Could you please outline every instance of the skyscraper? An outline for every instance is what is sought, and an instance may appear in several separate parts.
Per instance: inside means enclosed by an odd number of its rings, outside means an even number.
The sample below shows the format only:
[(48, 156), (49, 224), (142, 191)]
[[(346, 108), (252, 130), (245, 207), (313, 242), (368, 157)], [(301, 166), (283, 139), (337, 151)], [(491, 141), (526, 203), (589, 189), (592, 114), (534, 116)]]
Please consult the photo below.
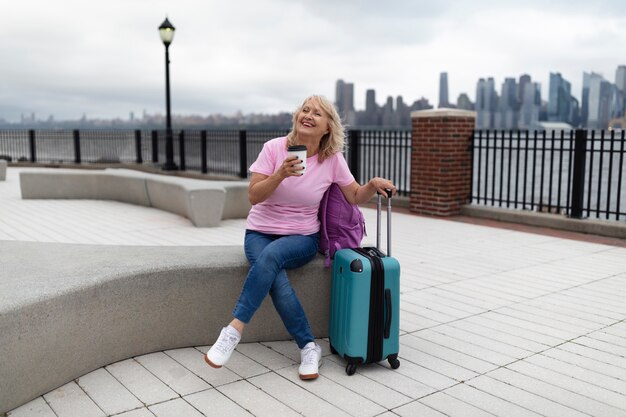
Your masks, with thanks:
[(393, 97), (388, 96), (385, 104), (382, 109), (382, 126), (394, 126), (394, 114), (393, 101)]
[(359, 125), (366, 126), (375, 126), (379, 124), (379, 113), (378, 106), (376, 102), (376, 97), (374, 88), (366, 90), (365, 107), (365, 112), (357, 112)]
[(365, 111), (368, 113), (375, 113), (377, 109), (377, 107), (375, 95), (375, 90), (373, 89), (369, 89), (367, 90), (366, 91), (366, 106)]
[(529, 79), (524, 85), (524, 89), (521, 102), (521, 106), (519, 124), (519, 129), (535, 129), (538, 125), (541, 108), (541, 87), (539, 83), (533, 82)]
[(624, 92), (620, 89), (614, 84), (610, 85), (609, 101), (609, 119), (620, 118), (624, 116)]
[(494, 78), (490, 77), (486, 81), (483, 77), (478, 80), (476, 94), (476, 101), (475, 108), (477, 113), (476, 118), (476, 127), (479, 129), (490, 129), (494, 127), (495, 118), (495, 114), (497, 107), (497, 94), (495, 88), (495, 83)]
[(448, 89), (448, 83), (447, 72), (440, 72), (439, 89), (439, 103), (438, 108), (446, 108), (450, 107)]
[(615, 83), (618, 89), (619, 89), (623, 92), (626, 92), (626, 65), (619, 65), (616, 71), (616, 79)]
[(612, 84), (604, 79), (603, 77), (597, 74), (593, 74), (589, 79), (588, 88), (588, 110), (587, 127), (591, 129), (603, 129), (608, 126), (608, 122), (611, 117), (612, 88)]
[(335, 101), (335, 105), (339, 113), (341, 108), (343, 108), (344, 104), (343, 94), (345, 82), (341, 79), (340, 79), (336, 81)]
[(588, 127), (589, 115), (589, 97), (590, 87), (592, 79), (602, 79), (602, 76), (599, 74), (591, 72), (592, 73), (583, 72), (583, 85), (581, 99), (581, 125), (584, 127)]
[(336, 83), (336, 92), (335, 103), (337, 110), (342, 118), (350, 123), (353, 123), (355, 115), (354, 108), (354, 83), (345, 83), (342, 79), (338, 79)]
[(619, 65), (616, 71), (616, 79), (615, 84), (618, 90), (619, 97), (618, 97), (621, 114), (617, 117), (621, 118), (622, 117), (626, 118), (626, 65)]
[(406, 126), (411, 124), (411, 120), (409, 106), (405, 104), (402, 96), (397, 96), (396, 101), (395, 116), (395, 126)]
[(563, 78), (560, 73), (550, 73), (549, 84), (548, 107), (548, 121), (556, 122), (573, 123), (571, 106), (572, 106), (571, 85), (568, 81)]
[(523, 101), (524, 93), (526, 89), (526, 84), (530, 83), (531, 79), (530, 75), (526, 74), (524, 74), (519, 77), (518, 88), (518, 99), (520, 100), (520, 104)]
[(517, 129), (518, 125), (519, 113), (520, 105), (518, 97), (518, 87), (515, 78), (505, 78), (502, 88), (501, 96), (499, 100), (498, 113), (496, 128), (505, 129)]

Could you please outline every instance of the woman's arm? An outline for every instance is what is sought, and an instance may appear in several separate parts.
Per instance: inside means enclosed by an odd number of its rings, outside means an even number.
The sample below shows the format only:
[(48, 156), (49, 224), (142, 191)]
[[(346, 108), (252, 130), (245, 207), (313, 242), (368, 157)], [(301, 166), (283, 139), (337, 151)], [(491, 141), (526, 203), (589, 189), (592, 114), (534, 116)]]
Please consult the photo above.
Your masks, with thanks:
[(368, 201), (378, 192), (386, 196), (386, 190), (391, 188), (393, 196), (396, 192), (396, 188), (390, 180), (378, 177), (374, 177), (367, 183), (361, 186), (356, 181), (344, 187), (340, 187), (347, 201), (348, 201), (352, 204), (361, 204)]
[(300, 167), (294, 167), (294, 164), (298, 164), (298, 157), (291, 156), (286, 158), (281, 167), (270, 176), (254, 172), (251, 174), (248, 192), (249, 201), (253, 205), (263, 202), (272, 194), (284, 179), (290, 176), (301, 176)]
[(278, 186), (282, 180), (273, 175), (269, 176), (258, 173), (252, 173), (250, 179), (248, 191), (248, 196), (249, 200), (252, 205), (265, 201), (273, 192)]

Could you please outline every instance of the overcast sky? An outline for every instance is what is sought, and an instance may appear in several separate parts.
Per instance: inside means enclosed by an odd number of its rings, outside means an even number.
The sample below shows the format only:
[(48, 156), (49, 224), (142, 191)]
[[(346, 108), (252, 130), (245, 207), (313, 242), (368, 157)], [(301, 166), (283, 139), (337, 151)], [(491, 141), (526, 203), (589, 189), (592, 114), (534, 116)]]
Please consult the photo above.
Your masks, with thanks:
[(526, 73), (541, 84), (543, 99), (547, 99), (549, 72), (560, 72), (572, 85), (574, 95), (580, 99), (583, 72), (595, 71), (614, 83), (616, 66), (626, 64), (626, 9), (622, 0), (483, 1), (419, 0), (95, 0), (1, 0), (0, 5), (0, 118), (13, 122), (34, 111), (37, 118), (78, 119), (84, 114), (89, 118), (128, 118), (130, 112), (165, 113), (165, 76), (164, 47), (156, 30), (167, 15), (177, 31), (170, 49), (172, 109), (174, 114), (249, 113), (291, 112), (304, 97), (316, 93), (334, 100), (336, 79), (354, 83), (356, 108), (363, 109), (366, 89), (375, 89), (378, 104), (383, 104), (388, 96), (402, 96), (408, 104), (424, 96), (437, 106), (439, 74), (447, 71), (451, 102), (463, 91), (474, 101), (477, 79), (493, 76), (499, 89), (504, 79)]

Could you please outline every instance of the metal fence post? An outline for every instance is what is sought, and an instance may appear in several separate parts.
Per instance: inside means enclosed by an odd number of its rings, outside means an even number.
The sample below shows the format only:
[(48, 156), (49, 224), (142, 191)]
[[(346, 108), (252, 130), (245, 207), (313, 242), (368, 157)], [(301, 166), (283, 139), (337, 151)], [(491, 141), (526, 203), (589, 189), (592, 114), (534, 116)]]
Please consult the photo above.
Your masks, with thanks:
[(135, 130), (135, 138), (136, 158), (136, 163), (141, 164), (143, 163), (142, 151), (141, 132), (139, 129)]
[(349, 160), (348, 160), (351, 173), (358, 182), (360, 182), (360, 175), (359, 177), (360, 169), (359, 159), (360, 149), (360, 130), (349, 130), (349, 139), (350, 141), (348, 149), (349, 153)]
[(578, 129), (575, 132), (573, 164), (573, 169), (572, 188), (570, 217), (578, 219), (582, 219), (584, 196), (585, 168), (586, 162), (586, 153), (587, 131), (588, 130)]
[(185, 133), (184, 135), (184, 130), (181, 130), (179, 134), (179, 152), (180, 164), (179, 169), (182, 170), (186, 170), (185, 155), (185, 148), (184, 139)]
[(247, 178), (247, 168), (248, 170), (247, 161), (247, 134), (246, 130), (239, 130), (239, 153), (240, 167), (239, 178)]
[(81, 163), (81, 159), (80, 138), (80, 131), (78, 130), (74, 130), (73, 133), (74, 145), (75, 163), (79, 164)]
[[(472, 203), (474, 191), (474, 180), (473, 182), (474, 168), (475, 146), (474, 142), (475, 140), (476, 130), (472, 130), (472, 132), (469, 138), (468, 145), (468, 149), (470, 153), (470, 171), (472, 174), (472, 178), (471, 176), (472, 183), (470, 187), (470, 191), (468, 195), (468, 204)], [(477, 197), (479, 198), (478, 193), (477, 191)], [(479, 182), (477, 180), (477, 185)], [(479, 166), (480, 168), (480, 163)]]
[(158, 157), (158, 133), (156, 130), (152, 130), (151, 135), (152, 155), (152, 162), (154, 163), (158, 163), (159, 158)]
[(28, 131), (29, 137), (30, 158), (30, 162), (36, 162), (36, 147), (35, 130), (32, 129)]
[(201, 134), (201, 171), (204, 175), (208, 172), (207, 163), (207, 131), (202, 129)]

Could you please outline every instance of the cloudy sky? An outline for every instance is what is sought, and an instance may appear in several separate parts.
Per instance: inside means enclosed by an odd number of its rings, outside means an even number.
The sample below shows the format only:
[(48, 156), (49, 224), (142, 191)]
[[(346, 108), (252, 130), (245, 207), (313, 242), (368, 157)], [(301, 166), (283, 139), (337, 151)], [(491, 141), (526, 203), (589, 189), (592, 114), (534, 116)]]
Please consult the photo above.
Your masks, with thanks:
[(507, 76), (517, 78), (525, 72), (542, 85), (542, 96), (547, 98), (549, 72), (559, 72), (572, 83), (574, 96), (580, 97), (583, 71), (595, 71), (614, 83), (616, 66), (626, 64), (626, 8), (621, 0), (484, 1), (422, 0), (92, 0), (1, 0), (0, 11), (4, 23), (0, 27), (0, 118), (12, 122), (20, 120), (20, 115), (35, 113), (37, 118), (78, 119), (84, 114), (89, 118), (128, 118), (130, 112), (164, 113), (165, 101), (164, 47), (156, 30), (167, 15), (176, 28), (175, 40), (170, 48), (172, 108), (174, 114), (249, 113), (272, 113), (292, 110), (306, 96), (317, 92), (333, 99), (336, 79), (354, 83), (356, 109), (364, 108), (365, 89), (375, 88), (379, 105), (388, 97), (401, 95), (408, 104), (424, 96), (437, 105), (439, 72), (447, 71), (451, 102), (463, 91), (474, 101), (477, 79), (492, 76), (499, 87)]

